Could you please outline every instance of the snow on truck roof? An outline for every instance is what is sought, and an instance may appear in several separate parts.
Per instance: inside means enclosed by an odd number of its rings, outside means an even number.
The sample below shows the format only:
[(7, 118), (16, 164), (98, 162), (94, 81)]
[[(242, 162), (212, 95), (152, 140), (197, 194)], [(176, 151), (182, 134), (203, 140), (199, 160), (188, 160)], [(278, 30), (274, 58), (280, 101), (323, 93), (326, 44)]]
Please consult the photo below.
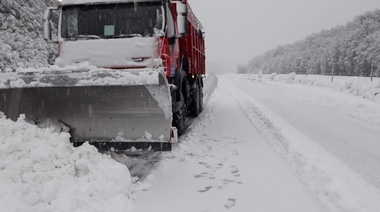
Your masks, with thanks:
[(162, 0), (58, 0), (59, 4), (62, 5), (70, 5), (87, 4), (104, 3), (120, 3), (137, 2), (157, 2)]

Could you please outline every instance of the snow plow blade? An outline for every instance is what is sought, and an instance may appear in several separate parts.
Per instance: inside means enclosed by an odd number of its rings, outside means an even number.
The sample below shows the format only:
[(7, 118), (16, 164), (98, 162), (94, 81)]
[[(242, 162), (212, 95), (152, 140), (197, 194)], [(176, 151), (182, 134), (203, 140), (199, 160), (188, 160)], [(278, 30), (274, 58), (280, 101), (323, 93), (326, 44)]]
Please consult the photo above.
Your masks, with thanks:
[(19, 73), (3, 73), (0, 82), (0, 109), (9, 119), (16, 120), (21, 114), (25, 114), (26, 119), (37, 124), (45, 124), (52, 123), (56, 126), (63, 126), (68, 128), (74, 146), (79, 146), (85, 142), (89, 142), (101, 150), (125, 150), (131, 148), (160, 151), (166, 151), (171, 150), (171, 144), (176, 141), (176, 129), (172, 127), (172, 116), (169, 86), (166, 79), (159, 70), (113, 70), (93, 68), (85, 69), (66, 70)]

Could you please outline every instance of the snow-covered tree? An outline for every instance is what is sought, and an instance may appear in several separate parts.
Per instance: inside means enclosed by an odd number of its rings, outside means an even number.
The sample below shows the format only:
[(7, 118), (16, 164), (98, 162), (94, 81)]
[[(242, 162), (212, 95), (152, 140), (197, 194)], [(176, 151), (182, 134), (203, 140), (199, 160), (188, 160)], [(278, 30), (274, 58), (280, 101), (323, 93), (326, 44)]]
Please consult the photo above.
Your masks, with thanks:
[(246, 65), (243, 65), (241, 64), (237, 66), (237, 73), (240, 74), (244, 74), (248, 73), (248, 70)]
[(317, 74), (330, 75), (334, 67), (334, 74), (338, 75), (361, 76), (369, 76), (372, 69), (378, 70), (380, 66), (380, 9), (375, 11), (367, 12), (359, 16), (355, 17), (353, 21), (343, 26), (338, 26), (334, 27), (329, 30), (322, 30), (321, 32), (313, 34), (303, 40), (287, 45), (278, 47), (267, 52), (250, 60), (248, 66), (248, 70), (253, 73), (257, 73), (261, 71), (264, 73), (290, 73), (294, 72), (298, 74)]
[(55, 53), (55, 47), (47, 44), (43, 38), (43, 14), (46, 7), (56, 5), (56, 0), (51, 0), (29, 1), (27, 0), (0, 0), (0, 71), (11, 71), (19, 67), (37, 67), (46, 66)]

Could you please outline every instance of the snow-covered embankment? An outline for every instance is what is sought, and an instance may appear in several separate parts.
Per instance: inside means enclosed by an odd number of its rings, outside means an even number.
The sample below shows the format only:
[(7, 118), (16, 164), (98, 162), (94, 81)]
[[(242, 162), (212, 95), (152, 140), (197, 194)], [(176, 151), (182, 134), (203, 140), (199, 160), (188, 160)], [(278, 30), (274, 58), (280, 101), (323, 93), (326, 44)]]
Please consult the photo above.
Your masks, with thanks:
[[(294, 73), (288, 74), (278, 74), (264, 75), (260, 73), (257, 76), (266, 80), (267, 80), (292, 84), (298, 84), (307, 85), (326, 88), (351, 94), (372, 100), (380, 103), (380, 78), (375, 78), (371, 81), (369, 77), (358, 77), (340, 76), (330, 77), (332, 76), (314, 75), (298, 75)], [(256, 75), (246, 75), (252, 77), (256, 77)]]

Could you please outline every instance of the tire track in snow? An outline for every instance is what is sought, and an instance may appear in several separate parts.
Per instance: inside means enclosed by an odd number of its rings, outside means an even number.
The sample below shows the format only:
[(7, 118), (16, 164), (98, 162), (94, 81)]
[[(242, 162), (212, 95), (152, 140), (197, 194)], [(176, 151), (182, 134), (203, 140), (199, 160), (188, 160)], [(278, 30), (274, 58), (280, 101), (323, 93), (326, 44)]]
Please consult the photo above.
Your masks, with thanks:
[(136, 199), (136, 212), (159, 211), (181, 211), (185, 212), (202, 211), (216, 212), (227, 211), (307, 211), (320, 212), (325, 210), (309, 195), (304, 187), (289, 169), (283, 159), (274, 152), (272, 148), (251, 124), (229, 94), (229, 90), (224, 81), (216, 90), (203, 114), (196, 120), (178, 145), (169, 153), (165, 153), (153, 172), (141, 183), (150, 184), (145, 193), (137, 191), (137, 195), (141, 194), (140, 198)]
[[(271, 171), (272, 168), (265, 168), (264, 172), (260, 167), (266, 164), (277, 166), (277, 160), (281, 160), (276, 155), (274, 160), (271, 155), (275, 155), (265, 141), (257, 141), (267, 147), (262, 148), (261, 144), (255, 145), (251, 139), (257, 140), (261, 140), (261, 136), (256, 136), (255, 130), (250, 130), (255, 127), (249, 123), (243, 115), (243, 111), (239, 110), (238, 104), (233, 101), (229, 96), (229, 90), (226, 94), (224, 90), (230, 88), (223, 83), (223, 92), (218, 89), (217, 102), (213, 101), (213, 104), (217, 104), (216, 109), (217, 116), (222, 116), (221, 120), (229, 120), (223, 125), (232, 126), (225, 129), (216, 127), (217, 131), (211, 129), (211, 132), (217, 132), (217, 136), (209, 132), (202, 135), (202, 139), (206, 146), (207, 150), (203, 156), (198, 155), (199, 160), (198, 164), (204, 166), (204, 170), (194, 175), (195, 180), (196, 178), (209, 183), (197, 191), (201, 194), (209, 193), (214, 194), (233, 190), (236, 192), (230, 192), (225, 197), (224, 208), (228, 210), (233, 209), (233, 211), (248, 211), (240, 209), (247, 207), (247, 198), (240, 196), (244, 193), (252, 198), (248, 204), (256, 204), (248, 207), (253, 208), (260, 208), (259, 211), (277, 211), (276, 206), (274, 207), (260, 203), (260, 199), (265, 199), (264, 202), (270, 202), (274, 201), (271, 205), (281, 204), (286, 208), (302, 208), (309, 203), (311, 207), (309, 211), (318, 211), (308, 198), (303, 199), (306, 203), (301, 206), (291, 206), (295, 200), (291, 199), (289, 204), (286, 200), (276, 201), (277, 198), (288, 199), (283, 193), (293, 192), (292, 196), (297, 197), (303, 190), (298, 187), (299, 182), (288, 174), (287, 168), (280, 168), (281, 171)], [(287, 186), (283, 186), (281, 181), (294, 185), (295, 180), (297, 185), (291, 189), (284, 189), (275, 195), (272, 194), (268, 195), (266, 190), (276, 190)], [(263, 151), (267, 153), (264, 157), (260, 156), (256, 157), (247, 156), (246, 149), (250, 152), (248, 155), (258, 151)], [(225, 112), (230, 113), (231, 119), (225, 119)], [(234, 131), (224, 136), (223, 130)], [(269, 156), (269, 163), (262, 163), (263, 158), (268, 159)], [(246, 165), (247, 161), (256, 160), (259, 162), (249, 162), (249, 169)], [(220, 151), (226, 152), (223, 159), (221, 158)], [(220, 101), (221, 92), (225, 94), (222, 102)], [(190, 139), (194, 140), (198, 133), (196, 133)], [(261, 150), (249, 151), (253, 147)], [(247, 188), (253, 189), (253, 192), (247, 192)], [(276, 183), (270, 182), (273, 178), (277, 181)], [(245, 127), (239, 127), (239, 123), (245, 125)], [(274, 178), (268, 175), (275, 173)], [(242, 146), (246, 147), (242, 152)], [(251, 174), (253, 168), (255, 174)], [(219, 118), (214, 121), (220, 122)], [(256, 194), (261, 197), (255, 198)], [(262, 184), (257, 187), (257, 183)], [(242, 161), (243, 158), (248, 160)], [(304, 193), (302, 195), (309, 196)], [(256, 172), (263, 172), (259, 174)], [(273, 184), (269, 186), (268, 183)]]
[(270, 144), (284, 157), (289, 161), (293, 168), (300, 178), (310, 190), (312, 194), (327, 206), (330, 211), (345, 212), (378, 212), (380, 205), (380, 191), (359, 176), (349, 168), (340, 162), (330, 154), (292, 126), (277, 116), (256, 100), (230, 82), (229, 87), (232, 89), (233, 97), (252, 124), (265, 136)]
[[(326, 87), (324, 88), (308, 85), (292, 84), (288, 84), (284, 82), (275, 82), (268, 79), (259, 78), (254, 75), (229, 75), (229, 79), (242, 90), (249, 90), (249, 95), (257, 100), (305, 134), (311, 139), (353, 170), (371, 184), (380, 189), (380, 144), (379, 140), (380, 136), (380, 105), (369, 100), (340, 91), (334, 91)], [(308, 76), (312, 79), (317, 76)]]

